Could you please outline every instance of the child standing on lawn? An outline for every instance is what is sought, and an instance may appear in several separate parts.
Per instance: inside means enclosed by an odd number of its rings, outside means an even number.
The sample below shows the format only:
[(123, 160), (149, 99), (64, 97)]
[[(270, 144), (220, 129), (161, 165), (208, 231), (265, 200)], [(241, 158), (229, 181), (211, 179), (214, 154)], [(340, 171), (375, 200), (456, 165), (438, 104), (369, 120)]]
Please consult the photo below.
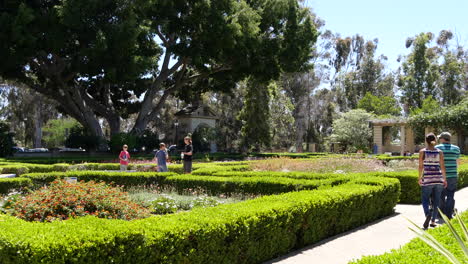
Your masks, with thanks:
[(120, 165), (120, 170), (122, 171), (126, 171), (129, 163), (130, 157), (130, 155), (128, 151), (128, 147), (127, 145), (123, 145), (123, 150), (121, 151), (119, 155)]
[(168, 154), (166, 149), (166, 145), (164, 143), (160, 143), (160, 150), (158, 150), (155, 156), (157, 164), (157, 171), (160, 172), (168, 172), (168, 170), (166, 162), (168, 159)]

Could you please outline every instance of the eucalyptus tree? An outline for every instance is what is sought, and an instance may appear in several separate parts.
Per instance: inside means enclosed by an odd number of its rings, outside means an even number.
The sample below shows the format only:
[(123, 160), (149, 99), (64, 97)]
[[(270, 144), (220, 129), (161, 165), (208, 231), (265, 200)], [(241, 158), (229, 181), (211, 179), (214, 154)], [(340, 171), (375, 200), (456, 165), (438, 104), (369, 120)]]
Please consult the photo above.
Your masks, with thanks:
[(0, 75), (20, 82), (56, 101), (64, 112), (73, 117), (90, 130), (94, 135), (104, 136), (98, 117), (106, 118), (113, 135), (119, 132), (121, 119), (133, 114), (137, 116), (131, 132), (141, 134), (152, 120), (156, 119), (168, 97), (177, 96), (181, 98), (208, 91), (226, 91), (234, 87), (236, 82), (251, 76), (263, 81), (278, 78), (281, 72), (300, 71), (307, 67), (313, 45), (317, 36), (310, 10), (300, 6), (297, 0), (261, 0), (257, 1), (237, 0), (198, 0), (194, 1), (178, 0), (35, 0), (1, 1), (0, 9), (0, 55), (3, 59), (0, 65)]
[(445, 106), (455, 104), (459, 102), (466, 91), (466, 87), (464, 87), (464, 82), (468, 76), (467, 65), (467, 61), (465, 61), (467, 54), (461, 45), (456, 42), (453, 48), (450, 42), (454, 38), (454, 34), (448, 30), (442, 30), (436, 40), (439, 53), (442, 58), (442, 61), (439, 66), (440, 78), (438, 83), (439, 91), (439, 96), (441, 104)]
[(436, 49), (428, 46), (434, 37), (432, 33), (422, 33), (413, 38), (408, 38), (406, 42), (406, 47), (408, 48), (412, 47), (410, 54), (406, 56), (401, 66), (398, 84), (400, 86), (402, 93), (402, 102), (407, 113), (414, 108), (421, 108), (423, 100), (430, 96), (437, 98), (437, 82), (439, 75), (437, 60), (438, 57)]

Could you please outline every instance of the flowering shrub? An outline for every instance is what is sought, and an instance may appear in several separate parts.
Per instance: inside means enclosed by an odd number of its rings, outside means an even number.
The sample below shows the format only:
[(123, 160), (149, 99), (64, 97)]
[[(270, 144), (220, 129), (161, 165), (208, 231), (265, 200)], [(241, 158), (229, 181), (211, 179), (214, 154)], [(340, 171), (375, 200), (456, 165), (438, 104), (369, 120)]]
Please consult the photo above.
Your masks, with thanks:
[(132, 202), (127, 193), (123, 192), (120, 187), (111, 187), (104, 183), (96, 183), (92, 181), (75, 183), (68, 183), (65, 181), (54, 181), (50, 186), (42, 188), (26, 196), (22, 199), (18, 199), (12, 206), (11, 214), (19, 218), (29, 221), (34, 221), (49, 222), (55, 220), (65, 220), (72, 217), (76, 217), (88, 215), (93, 215), (100, 218), (132, 220), (149, 216), (149, 211), (136, 203)]
[(162, 196), (151, 202), (151, 212), (155, 214), (169, 214), (177, 212), (179, 209), (178, 202), (174, 199), (166, 196)]
[(152, 201), (150, 207), (152, 213), (157, 214), (169, 214), (174, 213), (180, 210), (189, 210), (196, 207), (213, 207), (223, 203), (212, 197), (204, 196), (194, 198), (190, 197), (185, 199), (180, 197), (176, 198), (171, 197), (166, 195), (163, 195)]
[(198, 198), (194, 199), (191, 205), (193, 206), (191, 207), (213, 207), (219, 205), (221, 202), (214, 198), (212, 197), (203, 196), (199, 197), (196, 197)]

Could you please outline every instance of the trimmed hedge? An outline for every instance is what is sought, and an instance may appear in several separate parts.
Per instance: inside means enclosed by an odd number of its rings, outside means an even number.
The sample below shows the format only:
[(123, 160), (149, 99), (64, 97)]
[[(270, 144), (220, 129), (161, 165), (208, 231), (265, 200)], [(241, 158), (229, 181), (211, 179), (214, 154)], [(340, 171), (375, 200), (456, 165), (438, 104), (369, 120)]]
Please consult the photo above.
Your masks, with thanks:
[(107, 220), (87, 217), (52, 223), (30, 223), (8, 216), (0, 216), (0, 262), (4, 264), (15, 263), (197, 263), (259, 263), (287, 253), (293, 249), (305, 246), (393, 213), (393, 209), (398, 199), (399, 183), (396, 179), (362, 177), (351, 183), (323, 190), (294, 192), (272, 196), (267, 196), (239, 203), (223, 205), (211, 208), (195, 209), (189, 212), (155, 217), (127, 222), (119, 220)]
[(37, 173), (31, 173), (22, 175), (22, 177), (28, 178), (36, 185), (44, 185), (49, 183), (58, 178), (75, 177), (80, 181), (82, 180), (87, 181), (93, 180), (98, 182), (103, 181), (108, 183), (112, 182), (117, 185), (130, 186), (139, 186), (155, 184), (160, 184), (169, 176), (178, 175), (170, 172), (161, 173), (153, 172), (116, 172), (94, 171), (69, 171), (67, 172)]
[(10, 191), (14, 189), (20, 189), (26, 187), (31, 187), (32, 183), (31, 179), (25, 178), (0, 178), (0, 194), (6, 194)]
[(321, 187), (339, 185), (351, 181), (352, 177), (346, 176), (332, 178), (311, 180), (297, 179), (292, 179), (284, 177), (221, 177), (207, 176), (203, 177), (188, 175), (183, 175), (166, 178), (165, 184), (173, 186), (180, 191), (191, 188), (201, 188), (208, 192), (210, 195), (239, 193), (256, 194), (275, 194), (293, 191), (304, 190), (312, 190)]
[[(213, 168), (211, 169), (200, 169), (193, 172), (193, 174), (202, 176), (204, 174), (208, 176), (225, 177), (283, 177), (297, 179), (328, 179), (345, 175), (352, 177), (368, 176), (369, 177), (380, 177), (395, 178), (399, 180), (401, 184), (401, 190), (400, 203), (409, 204), (419, 204), (421, 201), (421, 188), (418, 183), (418, 171), (386, 172), (354, 173), (350, 174), (318, 173), (294, 172), (275, 172), (263, 171), (259, 172), (249, 171), (240, 172), (232, 171), (224, 171), (219, 168)], [(468, 186), (468, 165), (461, 165), (459, 168), (459, 181), (458, 186), (460, 188)]]
[[(383, 263), (394, 264), (425, 264), (427, 263), (448, 264), (452, 263), (438, 253), (431, 247), (418, 238), (415, 238), (399, 249), (395, 249), (388, 253), (376, 256), (366, 256), (361, 259), (350, 262), (354, 264), (379, 264)], [(461, 260), (466, 259), (464, 254), (456, 240), (451, 234), (447, 225), (442, 225), (437, 228), (426, 231), (433, 236)], [(466, 223), (468, 223), (468, 211), (461, 214), (462, 220)], [(460, 234), (462, 232), (458, 223), (452, 220), (452, 222)]]

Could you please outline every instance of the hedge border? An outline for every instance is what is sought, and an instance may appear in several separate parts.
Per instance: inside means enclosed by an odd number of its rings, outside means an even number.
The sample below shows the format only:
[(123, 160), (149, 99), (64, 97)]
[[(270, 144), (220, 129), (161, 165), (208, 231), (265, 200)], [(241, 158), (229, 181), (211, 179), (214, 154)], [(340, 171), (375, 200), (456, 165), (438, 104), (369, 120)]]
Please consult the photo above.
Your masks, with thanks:
[(396, 179), (363, 177), (356, 179), (351, 183), (324, 190), (293, 192), (272, 196), (267, 196), (239, 203), (225, 205), (182, 213), (127, 222), (118, 220), (107, 220), (87, 217), (52, 223), (30, 223), (8, 216), (0, 216), (0, 261), (5, 264), (14, 263), (195, 263), (259, 263), (284, 254), (295, 248), (299, 248), (362, 225), (392, 213), (398, 199), (399, 183)]

